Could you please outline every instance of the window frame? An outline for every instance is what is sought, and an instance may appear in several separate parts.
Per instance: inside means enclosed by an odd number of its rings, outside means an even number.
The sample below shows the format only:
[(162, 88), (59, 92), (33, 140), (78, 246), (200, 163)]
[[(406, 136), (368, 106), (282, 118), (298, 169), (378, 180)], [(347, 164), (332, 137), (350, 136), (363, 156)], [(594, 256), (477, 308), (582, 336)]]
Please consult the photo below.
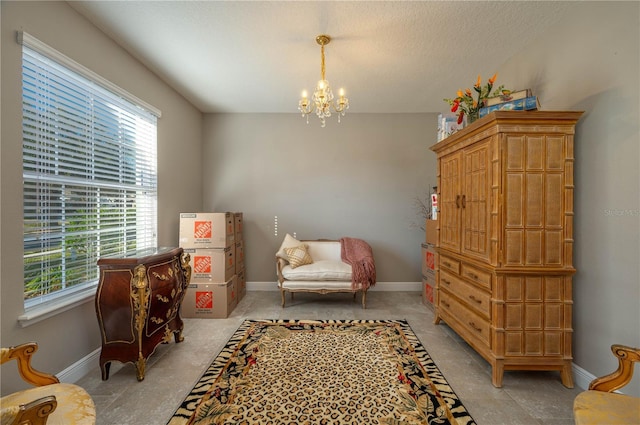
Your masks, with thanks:
[[(152, 137), (154, 161), (152, 174), (155, 200), (152, 207), (153, 223), (151, 227), (153, 231), (152, 242), (157, 244), (157, 220), (158, 216), (157, 197), (157, 183), (158, 179), (157, 160), (157, 121), (161, 116), (161, 111), (136, 97), (32, 36), (25, 32), (17, 31), (17, 42), (23, 46), (21, 54), (24, 62), (24, 51), (25, 47), (43, 56), (93, 84), (100, 90), (103, 90), (127, 102), (148, 116), (156, 117), (153, 125), (154, 133)], [(18, 317), (18, 321), (22, 327), (38, 322), (54, 315), (90, 301), (94, 298), (98, 282), (97, 278), (48, 294), (40, 295), (35, 302), (23, 297), (24, 307), (24, 314)], [(26, 219), (25, 210), (23, 210), (23, 226)], [(23, 279), (23, 290), (26, 294), (26, 283)], [(98, 211), (90, 209), (86, 216), (92, 215), (91, 211)], [(25, 196), (23, 192), (23, 209), (25, 204)], [(25, 145), (25, 138), (22, 141), (24, 153)], [(23, 115), (23, 127), (26, 121)], [(98, 208), (102, 208), (100, 203), (97, 203)], [(23, 173), (25, 160), (23, 156)], [(79, 187), (90, 188), (80, 184)], [(26, 267), (23, 263), (23, 274)], [(121, 229), (127, 229), (125, 224)], [(24, 229), (22, 235), (27, 235)], [(24, 75), (24, 68), (20, 73)]]

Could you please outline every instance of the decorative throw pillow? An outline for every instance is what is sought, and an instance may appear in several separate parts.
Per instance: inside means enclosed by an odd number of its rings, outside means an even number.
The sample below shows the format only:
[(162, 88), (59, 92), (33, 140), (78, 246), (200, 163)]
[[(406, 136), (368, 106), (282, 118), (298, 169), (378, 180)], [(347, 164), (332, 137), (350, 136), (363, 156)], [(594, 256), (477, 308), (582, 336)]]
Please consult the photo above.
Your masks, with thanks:
[(301, 245), (284, 249), (287, 255), (289, 263), (292, 268), (296, 268), (303, 265), (312, 264), (313, 261), (308, 251), (308, 244), (301, 244)]
[(277, 257), (286, 260), (288, 260), (287, 253), (286, 255), (285, 248), (295, 247), (301, 245), (301, 242), (289, 234), (287, 233), (277, 253), (276, 254)]

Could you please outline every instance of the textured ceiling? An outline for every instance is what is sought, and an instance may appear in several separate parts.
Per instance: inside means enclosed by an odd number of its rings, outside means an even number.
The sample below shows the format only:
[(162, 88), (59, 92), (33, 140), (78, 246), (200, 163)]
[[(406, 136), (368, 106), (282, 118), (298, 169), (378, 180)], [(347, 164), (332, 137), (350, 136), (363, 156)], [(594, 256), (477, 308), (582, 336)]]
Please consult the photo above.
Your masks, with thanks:
[(320, 76), (320, 49), (314, 37), (322, 33), (329, 34), (333, 40), (326, 48), (326, 77), (336, 91), (343, 86), (351, 102), (350, 113), (385, 113), (440, 112), (447, 107), (441, 99), (453, 96), (457, 89), (471, 86), (479, 73), (486, 79), (505, 62), (569, 13), (575, 2), (501, 1), (298, 1), (69, 1), (70, 5), (152, 70), (203, 112), (297, 112), (297, 103), (303, 88), (311, 92)]

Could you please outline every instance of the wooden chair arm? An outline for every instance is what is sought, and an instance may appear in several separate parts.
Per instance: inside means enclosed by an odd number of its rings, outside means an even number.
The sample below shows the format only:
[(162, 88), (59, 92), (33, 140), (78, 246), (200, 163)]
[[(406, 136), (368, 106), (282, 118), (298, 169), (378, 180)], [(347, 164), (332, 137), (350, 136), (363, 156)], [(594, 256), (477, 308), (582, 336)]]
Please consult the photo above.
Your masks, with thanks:
[(634, 370), (634, 363), (640, 361), (640, 349), (617, 344), (611, 346), (612, 353), (618, 358), (619, 364), (616, 371), (608, 375), (594, 379), (589, 386), (589, 390), (594, 390), (608, 392), (612, 392), (626, 385), (632, 378)]
[(13, 359), (17, 360), (18, 370), (23, 380), (35, 386), (41, 386), (59, 383), (58, 379), (56, 376), (35, 370), (31, 365), (31, 356), (37, 351), (38, 347), (37, 343), (31, 342), (8, 348), (2, 348), (1, 364)]
[[(3, 419), (10, 418), (14, 418), (10, 425), (21, 425), (25, 424), (36, 425), (46, 425), (49, 415), (54, 412), (57, 406), (57, 402), (55, 396), (47, 396), (35, 400), (28, 403), (13, 407), (2, 407), (3, 412), (2, 413)], [(15, 411), (9, 412), (7, 409), (12, 409)]]

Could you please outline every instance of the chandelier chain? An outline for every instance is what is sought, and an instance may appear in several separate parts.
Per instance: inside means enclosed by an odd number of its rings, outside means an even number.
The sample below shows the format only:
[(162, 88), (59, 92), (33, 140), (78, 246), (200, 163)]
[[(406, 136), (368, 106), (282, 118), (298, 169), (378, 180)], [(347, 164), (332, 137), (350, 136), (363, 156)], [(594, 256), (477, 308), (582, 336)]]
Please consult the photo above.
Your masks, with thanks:
[(325, 80), (325, 61), (324, 44), (321, 44), (321, 80)]

